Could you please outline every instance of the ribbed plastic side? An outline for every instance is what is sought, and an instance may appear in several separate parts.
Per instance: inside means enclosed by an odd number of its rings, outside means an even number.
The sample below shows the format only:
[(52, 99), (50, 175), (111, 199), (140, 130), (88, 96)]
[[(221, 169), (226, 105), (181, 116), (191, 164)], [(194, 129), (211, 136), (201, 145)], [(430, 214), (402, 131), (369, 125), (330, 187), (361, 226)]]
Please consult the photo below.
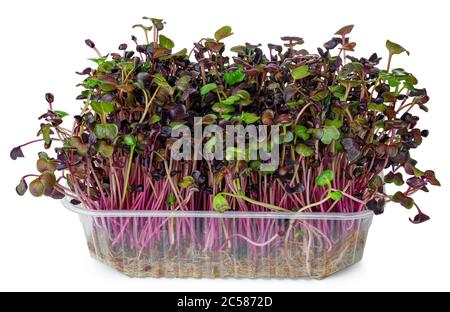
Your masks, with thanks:
[(361, 260), (372, 218), (372, 213), (355, 213), (344, 217), (331, 214), (294, 214), (290, 216), (264, 213), (248, 215), (235, 213), (225, 215), (217, 214), (174, 213), (169, 216), (143, 216), (144, 214), (123, 213), (119, 216), (103, 215), (97, 212), (92, 215), (73, 208), (79, 213), (91, 255), (100, 261), (131, 277), (141, 277), (254, 278), (297, 278), (301, 277), (324, 278)]

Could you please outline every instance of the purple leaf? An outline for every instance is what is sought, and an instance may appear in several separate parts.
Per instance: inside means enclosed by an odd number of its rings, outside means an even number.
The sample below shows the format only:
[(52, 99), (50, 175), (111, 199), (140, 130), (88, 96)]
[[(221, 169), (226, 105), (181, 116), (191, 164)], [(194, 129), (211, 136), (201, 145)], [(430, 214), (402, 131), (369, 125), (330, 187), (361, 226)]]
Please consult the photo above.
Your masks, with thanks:
[(20, 146), (16, 147), (15, 147), (11, 150), (10, 155), (11, 159), (16, 160), (18, 158), (23, 158), (24, 156), (24, 155)]
[(351, 138), (345, 138), (342, 140), (342, 144), (347, 153), (347, 159), (351, 162), (353, 162), (357, 160), (361, 155), (361, 149), (360, 145)]
[(430, 217), (419, 210), (418, 214), (413, 218), (415, 219), (408, 219), (414, 224), (419, 224), (427, 221), (430, 220)]

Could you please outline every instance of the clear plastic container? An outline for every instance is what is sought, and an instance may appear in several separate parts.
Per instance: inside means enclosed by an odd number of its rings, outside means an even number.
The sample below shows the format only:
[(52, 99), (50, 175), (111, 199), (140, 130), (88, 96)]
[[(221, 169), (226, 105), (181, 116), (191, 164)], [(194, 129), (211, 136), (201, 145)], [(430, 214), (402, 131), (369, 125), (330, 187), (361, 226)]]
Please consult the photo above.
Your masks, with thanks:
[(63, 200), (65, 207), (79, 215), (82, 223), (91, 255), (96, 259), (131, 277), (144, 277), (249, 278), (291, 278), (308, 277), (322, 279), (361, 260), (373, 214), (370, 210), (356, 213), (333, 213), (227, 212), (157, 211), (95, 211), (72, 205), (68, 200)]

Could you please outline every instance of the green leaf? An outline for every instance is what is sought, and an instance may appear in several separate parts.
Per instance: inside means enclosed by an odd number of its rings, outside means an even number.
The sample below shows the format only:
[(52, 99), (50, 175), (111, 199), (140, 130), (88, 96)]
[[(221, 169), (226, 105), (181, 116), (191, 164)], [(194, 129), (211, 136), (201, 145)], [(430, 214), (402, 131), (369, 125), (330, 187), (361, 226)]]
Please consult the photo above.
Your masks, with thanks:
[(173, 94), (173, 89), (166, 80), (160, 73), (155, 73), (153, 76), (153, 83), (154, 83), (161, 88), (165, 90), (170, 94)]
[(232, 28), (229, 26), (223, 26), (223, 27), (216, 31), (214, 36), (217, 42), (228, 37), (232, 35)]
[(191, 76), (186, 75), (179, 78), (176, 83), (176, 86), (179, 90), (184, 91), (189, 88), (189, 83), (191, 80)]
[(55, 110), (52, 112), (56, 113), (59, 118), (63, 118), (69, 115), (67, 112), (62, 111), (58, 110)]
[(101, 57), (99, 58), (91, 58), (87, 59), (98, 64), (99, 65), (106, 61), (107, 58), (105, 57)]
[(380, 120), (376, 122), (375, 123), (375, 127), (378, 128), (385, 128), (385, 124), (384, 120)]
[(227, 105), (232, 105), (240, 101), (241, 99), (242, 98), (237, 95), (233, 95), (231, 96), (221, 102), (224, 104)]
[(153, 114), (155, 115), (152, 115), (149, 121), (150, 124), (154, 124), (159, 122), (161, 119), (161, 117), (157, 114)]
[(118, 64), (120, 68), (124, 71), (129, 72), (133, 71), (135, 68), (134, 63), (129, 61), (123, 61), (123, 60)]
[(240, 68), (236, 69), (236, 70), (224, 73), (224, 79), (228, 85), (232, 86), (243, 81), (245, 79), (245, 75), (244, 71)]
[(142, 72), (146, 72), (150, 71), (150, 70), (152, 66), (152, 60), (150, 57), (149, 59), (142, 67)]
[(241, 117), (240, 115), (240, 120), (247, 124), (251, 124), (256, 122), (260, 120), (260, 117), (253, 113), (242, 112)]
[(325, 125), (328, 126), (333, 126), (338, 129), (342, 127), (343, 126), (343, 122), (339, 119), (329, 119), (325, 120)]
[(69, 146), (72, 147), (76, 148), (78, 154), (82, 156), (85, 156), (87, 153), (89, 149), (89, 148), (88, 144), (84, 144), (82, 141), (80, 137), (71, 137), (69, 140)]
[(208, 84), (204, 86), (200, 89), (200, 94), (203, 96), (212, 91), (216, 90), (218, 87), (216, 83), (212, 83)]
[(245, 90), (241, 89), (242, 90), (237, 91), (235, 95), (239, 96), (242, 100), (246, 100), (250, 99), (251, 96), (249, 92)]
[(328, 87), (328, 89), (332, 92), (333, 96), (334, 96), (340, 99), (340, 100), (344, 100), (345, 98), (346, 91), (346, 87), (340, 84), (339, 85), (331, 86)]
[(343, 192), (337, 191), (335, 192), (330, 193), (330, 198), (335, 201), (337, 201), (343, 198), (344, 195), (341, 193)]
[(400, 203), (401, 205), (407, 209), (410, 209), (414, 207), (414, 199), (410, 198), (412, 197), (408, 197)]
[(308, 130), (305, 126), (297, 125), (295, 128), (295, 133), (297, 136), (298, 137), (302, 138), (303, 141), (307, 141), (310, 137), (310, 133), (309, 135)]
[(170, 122), (169, 126), (173, 129), (177, 129), (179, 128), (187, 123), (187, 121), (174, 121)]
[(414, 201), (412, 198), (405, 195), (401, 192), (397, 192), (392, 196), (392, 200), (397, 203), (399, 203), (404, 207), (408, 209), (410, 209), (414, 207)]
[(399, 86), (400, 85), (400, 81), (397, 78), (393, 77), (389, 77), (388, 79), (388, 83), (390, 87), (394, 88)]
[(124, 144), (129, 146), (132, 147), (136, 146), (136, 142), (137, 142), (135, 137), (133, 135), (129, 134), (124, 136), (123, 136), (122, 140)]
[(59, 164), (46, 156), (41, 156), (36, 163), (37, 170), (42, 173), (48, 171), (52, 172), (55, 171), (58, 165)]
[(100, 87), (101, 90), (107, 92), (109, 92), (115, 89), (116, 88), (116, 84), (114, 82), (108, 81), (103, 81), (99, 79), (90, 78), (86, 78), (88, 79), (84, 80), (84, 85), (85, 85), (89, 88), (93, 88)]
[(244, 160), (246, 159), (246, 155), (245, 150), (235, 147), (227, 147), (226, 150), (225, 155), (225, 159), (229, 161), (232, 160)]
[(329, 185), (333, 179), (334, 177), (333, 171), (329, 169), (328, 169), (324, 171), (323, 171), (321, 175), (319, 175), (316, 179), (316, 183), (318, 186), (322, 186)]
[(175, 45), (173, 41), (167, 37), (161, 34), (160, 36), (159, 34), (159, 45), (163, 48), (168, 49), (170, 50), (171, 48), (172, 50)]
[(49, 124), (41, 124), (39, 133), (42, 134), (43, 139), (46, 145), (49, 147), (52, 141), (51, 138), (51, 134), (53, 134), (53, 132), (51, 129), (51, 125)]
[(395, 173), (395, 175), (392, 171), (390, 172), (384, 176), (384, 182), (387, 183), (393, 183), (397, 186), (401, 186), (404, 184), (404, 180), (402, 174), (400, 173)]
[(383, 186), (383, 181), (381, 177), (379, 176), (377, 176), (375, 177), (369, 181), (368, 186), (370, 190), (377, 190), (381, 187)]
[(16, 187), (16, 191), (18, 195), (23, 196), (26, 192), (28, 188), (28, 186), (25, 180), (26, 179), (21, 179), (19, 184)]
[(113, 139), (118, 135), (118, 127), (114, 124), (97, 124), (95, 127), (94, 132), (96, 136), (98, 139), (102, 139), (106, 138)]
[(97, 142), (96, 147), (96, 151), (102, 156), (106, 158), (108, 158), (112, 157), (114, 151), (114, 147), (110, 145), (103, 141), (99, 141), (101, 142)]
[(371, 110), (382, 112), (384, 112), (384, 111), (387, 107), (387, 106), (383, 104), (379, 104), (371, 103), (369, 104), (368, 105), (368, 109)]
[(114, 61), (106, 61), (99, 64), (98, 69), (99, 72), (110, 74), (114, 69), (116, 65), (116, 62)]
[(408, 51), (400, 45), (396, 43), (392, 42), (389, 40), (386, 41), (386, 46), (388, 50), (391, 55), (396, 54), (400, 54), (404, 52), (406, 52), (409, 56), (409, 51)]
[(56, 183), (56, 178), (54, 173), (52, 172), (47, 171), (43, 173), (42, 173), (39, 178), (41, 182), (44, 186), (46, 190), (53, 189)]
[(300, 155), (303, 155), (305, 157), (309, 157), (313, 155), (314, 155), (314, 150), (310, 147), (304, 144), (298, 144), (296, 147), (295, 151)]
[(292, 70), (291, 74), (295, 81), (296, 80), (302, 79), (310, 75), (309, 69), (308, 65), (303, 65)]
[(319, 102), (325, 99), (326, 99), (329, 94), (329, 90), (327, 89), (322, 91), (321, 91), (317, 93), (313, 96), (310, 98), (315, 102)]
[(93, 110), (98, 113), (101, 114), (111, 113), (115, 111), (115, 107), (114, 103), (110, 102), (103, 102), (95, 101), (91, 101), (90, 104)]
[(313, 137), (320, 140), (323, 136), (324, 130), (321, 128), (311, 128), (307, 130), (310, 135), (311, 133)]
[(43, 195), (45, 191), (45, 186), (42, 182), (40, 178), (37, 178), (30, 183), (29, 189), (31, 194), (36, 197), (39, 197)]
[(163, 19), (147, 17), (143, 17), (143, 19), (150, 20), (155, 28), (159, 31), (162, 31), (164, 28), (165, 21), (164, 23)]
[(227, 210), (230, 210), (231, 208), (227, 200), (223, 195), (219, 194), (218, 194), (214, 197), (213, 202), (213, 208), (215, 211), (223, 213), (224, 212)]
[(176, 201), (176, 197), (171, 193), (170, 193), (167, 198), (166, 204), (171, 207), (173, 207), (175, 205)]
[[(170, 55), (169, 57), (184, 57), (186, 56), (188, 51), (186, 50), (188, 49), (184, 48), (183, 49), (177, 52)], [(160, 59), (165, 59), (165, 57), (163, 57)]]
[(300, 230), (299, 230), (295, 233), (295, 237), (299, 239), (304, 237), (305, 236), (305, 232), (304, 232)]
[(225, 105), (224, 103), (218, 102), (213, 105), (212, 108), (213, 111), (222, 115), (223, 114), (233, 113), (235, 109), (233, 106), (229, 105)]
[(294, 136), (292, 132), (291, 131), (287, 131), (289, 132), (285, 132), (287, 133), (280, 136), (281, 142), (281, 143), (286, 144), (287, 144), (293, 141), (294, 140)]
[(246, 46), (240, 45), (239, 46), (235, 46), (230, 49), (231, 52), (234, 52), (240, 54), (244, 54), (245, 56), (246, 52)]
[(133, 30), (135, 28), (140, 28), (147, 32), (152, 30), (152, 26), (150, 26), (148, 27), (141, 24), (137, 24), (132, 26)]
[(339, 139), (340, 135), (340, 133), (338, 129), (334, 126), (325, 126), (323, 129), (323, 134), (321, 138), (322, 143), (327, 144), (327, 145), (331, 143), (333, 141), (331, 140), (335, 140)]
[(278, 169), (279, 166), (277, 165), (261, 164), (261, 166), (260, 171), (263, 176), (266, 176), (274, 174)]
[(191, 187), (194, 183), (194, 178), (191, 176), (185, 176), (178, 184), (179, 187), (183, 189)]

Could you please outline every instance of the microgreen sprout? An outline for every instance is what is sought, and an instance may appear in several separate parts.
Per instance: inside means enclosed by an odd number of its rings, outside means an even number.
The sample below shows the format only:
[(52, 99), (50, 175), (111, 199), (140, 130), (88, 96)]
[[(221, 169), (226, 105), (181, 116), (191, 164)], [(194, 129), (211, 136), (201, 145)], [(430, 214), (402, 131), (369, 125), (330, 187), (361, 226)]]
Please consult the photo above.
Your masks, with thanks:
[[(163, 33), (165, 23), (162, 19), (145, 18), (143, 23), (134, 26), (144, 33), (144, 43), (133, 36), (135, 51), (122, 42), (116, 52), (101, 54), (91, 39), (85, 42), (97, 54), (89, 61), (97, 66), (77, 73), (84, 76), (79, 85), (83, 89), (77, 98), (82, 102), (82, 109), (69, 127), (65, 127), (69, 114), (57, 110), (59, 103), (50, 92), (45, 95), (47, 110), (39, 117), (38, 138), (13, 148), (9, 154), (13, 160), (24, 157), (23, 149), (29, 144), (42, 143), (46, 152), (39, 153), (36, 172), (22, 177), (16, 188), (18, 195), (24, 195), (28, 189), (33, 196), (48, 196), (58, 199), (67, 196), (91, 210), (129, 210), (216, 211), (222, 213), (229, 211), (266, 212), (358, 212), (368, 209), (381, 214), (387, 202), (394, 202), (408, 209), (416, 208), (418, 213), (410, 222), (420, 223), (429, 219), (414, 201), (413, 194), (440, 184), (433, 171), (421, 169), (412, 154), (429, 134), (428, 130), (419, 128), (416, 110), (428, 111), (429, 99), (426, 89), (419, 87), (416, 77), (402, 68), (395, 67), (395, 55), (408, 51), (397, 43), (386, 41), (388, 68), (379, 68), (381, 58), (376, 54), (358, 58), (352, 55), (357, 45), (348, 38), (354, 26), (344, 26), (314, 54), (300, 47), (305, 41), (299, 36), (282, 36), (283, 44), (268, 44), (268, 55), (261, 45), (247, 43), (225, 50), (225, 42), (233, 33), (229, 25), (196, 42), (191, 50), (174, 50), (176, 44)], [(229, 149), (223, 159), (180, 161), (170, 158), (173, 141), (171, 131), (182, 125), (193, 128), (195, 117), (201, 117), (202, 124), (221, 127), (257, 125), (280, 126), (280, 139), (268, 138), (268, 150), (280, 145), (281, 161), (277, 167), (261, 170), (264, 160), (234, 160), (232, 156), (239, 154), (247, 155), (249, 150)], [(217, 136), (210, 136), (204, 141), (212, 151), (218, 142)], [(385, 184), (392, 184), (403, 189), (390, 194), (386, 193)], [(211, 224), (210, 236), (218, 232), (219, 224)], [(171, 243), (175, 242), (174, 236), (183, 231), (171, 229)], [(127, 235), (127, 230), (113, 230), (114, 235)], [(277, 239), (278, 235), (271, 235), (271, 241)], [(48, 153), (53, 145), (55, 154)]]

